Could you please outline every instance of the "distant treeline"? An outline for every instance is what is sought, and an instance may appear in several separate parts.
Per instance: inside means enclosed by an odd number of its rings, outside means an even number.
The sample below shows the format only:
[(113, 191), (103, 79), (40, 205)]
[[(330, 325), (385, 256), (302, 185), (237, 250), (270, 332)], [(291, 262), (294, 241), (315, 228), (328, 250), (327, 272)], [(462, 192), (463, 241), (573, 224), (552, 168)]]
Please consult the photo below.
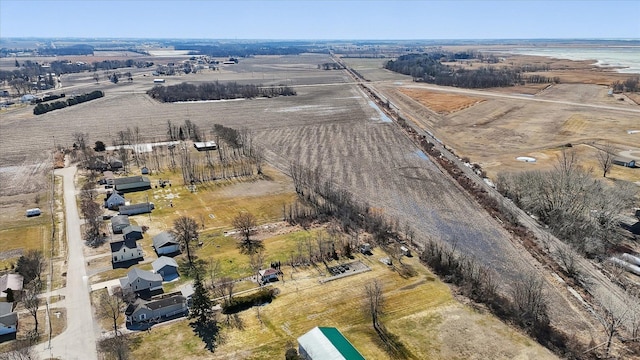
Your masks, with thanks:
[(97, 90), (87, 94), (78, 95), (74, 97), (69, 98), (64, 101), (58, 101), (51, 103), (41, 103), (37, 104), (33, 111), (34, 114), (37, 115), (43, 114), (57, 109), (60, 109), (78, 104), (92, 100), (103, 97), (104, 93), (99, 90)]
[(341, 65), (335, 62), (330, 62), (328, 63), (318, 64), (318, 69), (329, 70), (340, 70), (345, 68)]
[(196, 85), (187, 83), (182, 83), (177, 85), (165, 86), (156, 86), (147, 92), (151, 97), (163, 102), (191, 101), (208, 100), (215, 100), (264, 97), (289, 96), (297, 95), (292, 88), (284, 85), (265, 87), (250, 84), (246, 85), (239, 84), (235, 82), (221, 83), (216, 81), (212, 83), (204, 83)]
[[(419, 54), (410, 54), (401, 56), (396, 60), (390, 60), (385, 64), (385, 68), (400, 73), (412, 76), (414, 81), (431, 83), (438, 85), (472, 88), (504, 87), (528, 83), (546, 83), (559, 82), (559, 78), (554, 78), (537, 75), (526, 76), (522, 73), (529, 71), (539, 71), (548, 69), (543, 66), (509, 67), (482, 67), (473, 70), (453, 67), (444, 64), (440, 61), (456, 61), (462, 59), (469, 59), (472, 54), (464, 53), (455, 53), (434, 52)], [(493, 62), (492, 58), (487, 62)]]
[(614, 82), (611, 86), (612, 86), (613, 91), (617, 93), (625, 91), (628, 92), (636, 92), (640, 91), (640, 77), (633, 77), (628, 79), (623, 82), (618, 81)]
[(328, 52), (325, 46), (319, 46), (314, 44), (301, 42), (288, 42), (267, 42), (245, 43), (226, 43), (206, 44), (187, 42), (173, 42), (170, 44), (176, 50), (189, 50), (191, 55), (206, 55), (214, 57), (226, 57), (230, 56), (247, 57), (255, 55), (296, 55), (306, 52)]

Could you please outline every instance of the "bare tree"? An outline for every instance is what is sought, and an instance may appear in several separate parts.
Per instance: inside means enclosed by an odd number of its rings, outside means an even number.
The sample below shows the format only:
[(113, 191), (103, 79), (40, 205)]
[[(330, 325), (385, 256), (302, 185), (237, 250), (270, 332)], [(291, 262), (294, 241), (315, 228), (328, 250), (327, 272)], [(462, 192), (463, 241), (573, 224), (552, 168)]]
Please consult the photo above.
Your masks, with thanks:
[(264, 264), (265, 258), (264, 250), (263, 249), (259, 249), (255, 252), (250, 254), (250, 265), (253, 272), (256, 277), (256, 279), (259, 284), (259, 278), (258, 274)]
[(9, 347), (6, 351), (0, 354), (0, 360), (35, 360), (40, 359), (36, 352), (35, 347), (33, 347), (33, 339), (28, 339), (26, 340), (15, 340)]
[(29, 283), (34, 280), (41, 281), (41, 273), (46, 265), (45, 263), (46, 259), (44, 257), (43, 253), (39, 250), (29, 250), (26, 254), (22, 255), (18, 260), (16, 266), (16, 272), (23, 276), (25, 283)]
[(97, 83), (95, 84), (99, 83), (99, 74), (96, 72), (94, 72), (93, 75), (92, 79), (93, 77), (93, 80)]
[(83, 151), (87, 148), (86, 143), (89, 136), (89, 133), (76, 132), (74, 134), (73, 132), (74, 143), (77, 147), (79, 150)]
[(243, 239), (240, 245), (242, 250), (248, 253), (252, 253), (257, 250), (256, 244), (251, 240), (251, 236), (255, 230), (255, 228), (257, 225), (257, 221), (254, 215), (248, 212), (241, 212), (233, 219), (232, 224), (235, 228), (239, 230), (242, 235)]
[(234, 280), (228, 277), (224, 277), (220, 279), (220, 283), (217, 288), (218, 289), (218, 293), (224, 300), (226, 304), (230, 304), (233, 296), (233, 293), (235, 284)]
[(603, 172), (603, 177), (606, 177), (613, 165), (613, 160), (615, 155), (616, 149), (612, 144), (607, 142), (603, 146), (598, 148), (597, 158), (600, 168)]
[(526, 328), (533, 330), (538, 329), (542, 326), (548, 324), (547, 303), (546, 297), (544, 291), (544, 283), (542, 279), (533, 273), (529, 273), (522, 277), (516, 282), (511, 290), (511, 294), (513, 299), (514, 313), (518, 315), (518, 321)]
[(365, 298), (366, 302), (365, 306), (365, 310), (368, 315), (371, 316), (372, 324), (375, 330), (380, 330), (379, 317), (384, 314), (383, 310), (384, 304), (384, 299), (382, 286), (380, 282), (376, 279), (371, 282), (365, 285)]
[(99, 350), (103, 353), (108, 356), (107, 359), (126, 360), (131, 358), (130, 340), (128, 336), (124, 334), (119, 335), (121, 336), (108, 337), (103, 339), (99, 341), (98, 346)]
[(603, 327), (607, 338), (606, 346), (605, 350), (607, 358), (608, 357), (614, 336), (615, 336), (623, 325), (630, 309), (627, 305), (617, 302), (611, 294), (600, 294), (597, 306), (595, 309), (595, 313), (596, 317)]
[(37, 314), (40, 303), (38, 296), (41, 290), (41, 282), (37, 280), (34, 280), (25, 287), (22, 301), (25, 307), (29, 313), (34, 319), (34, 333), (38, 334), (38, 321)]
[(114, 332), (115, 336), (119, 336), (118, 326), (117, 322), (121, 315), (122, 314), (125, 303), (122, 297), (117, 294), (111, 295), (106, 291), (100, 294), (98, 312), (101, 317), (109, 318), (112, 322)]
[(197, 223), (193, 218), (183, 216), (178, 218), (174, 221), (174, 225), (171, 232), (174, 236), (186, 251), (189, 264), (190, 267), (193, 267), (193, 262), (190, 245), (192, 241), (197, 241), (199, 236), (198, 229), (199, 231), (199, 227)]
[(573, 250), (570, 245), (562, 244), (558, 244), (558, 245), (555, 251), (555, 255), (559, 260), (561, 265), (562, 265), (569, 276), (577, 280), (580, 275), (578, 267), (578, 259), (579, 255)]

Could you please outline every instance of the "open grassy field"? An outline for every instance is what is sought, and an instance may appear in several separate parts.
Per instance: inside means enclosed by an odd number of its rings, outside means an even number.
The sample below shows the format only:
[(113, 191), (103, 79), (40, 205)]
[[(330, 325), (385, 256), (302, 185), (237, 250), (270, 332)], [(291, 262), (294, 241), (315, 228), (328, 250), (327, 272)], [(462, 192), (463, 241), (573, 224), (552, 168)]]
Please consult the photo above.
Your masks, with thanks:
[(461, 110), (474, 105), (480, 102), (484, 101), (484, 99), (461, 95), (453, 94), (446, 94), (435, 92), (424, 91), (413, 89), (401, 89), (400, 91), (404, 94), (416, 100), (433, 111), (434, 111), (440, 114), (447, 114)]
[[(393, 359), (384, 350), (363, 311), (362, 294), (366, 283), (378, 278), (383, 285), (386, 302), (384, 322), (391, 332), (400, 337), (415, 359), (485, 358), (490, 357), (496, 359), (529, 358), (551, 359), (555, 357), (546, 350), (490, 316), (475, 311), (458, 303), (452, 298), (449, 288), (437, 280), (418, 263), (416, 258), (405, 259), (406, 263), (417, 271), (416, 277), (403, 278), (378, 260), (383, 253), (376, 250), (370, 258), (359, 255), (358, 259), (366, 263), (372, 271), (321, 284), (318, 280), (324, 271), (319, 268), (284, 268), (284, 280), (273, 284), (280, 290), (280, 295), (270, 304), (242, 312), (237, 319), (231, 319), (228, 325), (222, 316), (221, 344), (212, 354), (206, 351), (199, 339), (194, 338), (186, 320), (155, 327), (148, 333), (138, 333), (141, 345), (133, 351), (137, 359), (167, 359), (179, 356), (185, 359), (204, 357), (215, 359), (270, 359), (282, 357), (287, 342), (295, 342), (296, 338), (315, 326), (336, 326), (367, 359)], [(161, 343), (173, 350), (170, 355), (162, 350)], [(486, 342), (487, 337), (493, 341)]]

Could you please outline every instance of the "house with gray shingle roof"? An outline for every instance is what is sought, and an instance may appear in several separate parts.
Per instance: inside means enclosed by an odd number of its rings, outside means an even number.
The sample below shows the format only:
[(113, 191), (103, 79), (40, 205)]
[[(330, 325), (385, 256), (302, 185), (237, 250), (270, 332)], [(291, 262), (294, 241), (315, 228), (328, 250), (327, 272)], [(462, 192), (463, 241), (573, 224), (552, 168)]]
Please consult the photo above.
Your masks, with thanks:
[(151, 188), (151, 183), (148, 177), (141, 176), (131, 176), (133, 177), (117, 178), (114, 179), (114, 187), (116, 191), (127, 192), (143, 191)]
[(153, 246), (155, 250), (158, 255), (171, 254), (176, 253), (180, 251), (180, 244), (176, 238), (169, 232), (165, 231), (153, 237)]
[(178, 275), (178, 266), (177, 261), (170, 257), (162, 256), (152, 262), (152, 267), (155, 273), (162, 276), (163, 280), (167, 281), (175, 279)]
[(17, 313), (13, 311), (13, 303), (4, 302), (0, 302), (0, 335), (3, 335), (17, 332), (18, 318)]
[(154, 322), (159, 322), (165, 319), (181, 315), (184, 316), (188, 314), (187, 299), (181, 295), (174, 295), (155, 299), (147, 300), (139, 298), (129, 305), (125, 311), (126, 319), (127, 324), (132, 324)]
[(134, 267), (127, 274), (127, 276), (119, 279), (123, 292), (133, 292), (137, 293), (142, 292), (151, 292), (163, 289), (162, 288), (162, 282), (163, 280), (161, 275)]

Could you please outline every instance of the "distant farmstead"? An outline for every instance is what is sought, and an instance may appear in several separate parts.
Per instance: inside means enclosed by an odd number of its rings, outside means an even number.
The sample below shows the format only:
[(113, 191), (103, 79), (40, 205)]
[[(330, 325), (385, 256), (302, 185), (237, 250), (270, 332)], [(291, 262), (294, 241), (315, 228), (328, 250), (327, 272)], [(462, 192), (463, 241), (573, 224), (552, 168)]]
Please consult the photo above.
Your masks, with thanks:
[(625, 158), (619, 157), (615, 157), (613, 160), (613, 164), (617, 165), (631, 168), (635, 168), (636, 166), (636, 161), (632, 159)]
[(217, 148), (217, 144), (213, 141), (208, 141), (206, 142), (194, 142), (194, 147), (199, 151), (207, 151), (216, 150)]

